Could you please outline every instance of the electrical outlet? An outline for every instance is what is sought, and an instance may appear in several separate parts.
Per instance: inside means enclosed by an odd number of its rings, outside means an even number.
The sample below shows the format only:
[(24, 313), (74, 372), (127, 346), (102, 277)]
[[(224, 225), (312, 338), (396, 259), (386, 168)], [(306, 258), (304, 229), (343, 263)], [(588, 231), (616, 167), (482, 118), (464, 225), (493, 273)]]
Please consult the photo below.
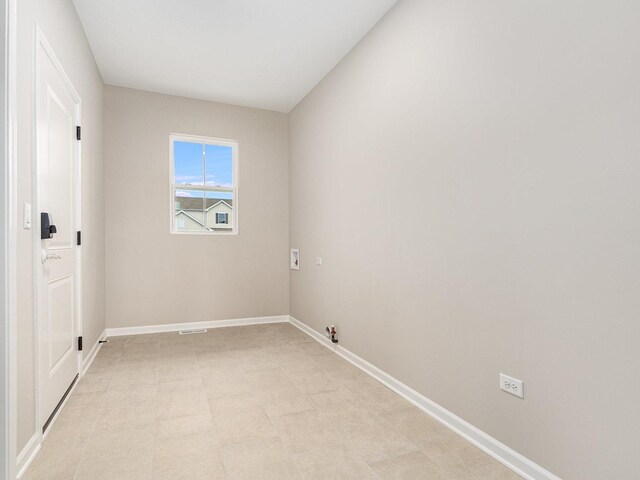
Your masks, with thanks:
[(513, 378), (501, 373), (500, 376), (500, 389), (511, 394), (516, 396), (520, 398), (524, 398), (523, 385), (523, 381)]

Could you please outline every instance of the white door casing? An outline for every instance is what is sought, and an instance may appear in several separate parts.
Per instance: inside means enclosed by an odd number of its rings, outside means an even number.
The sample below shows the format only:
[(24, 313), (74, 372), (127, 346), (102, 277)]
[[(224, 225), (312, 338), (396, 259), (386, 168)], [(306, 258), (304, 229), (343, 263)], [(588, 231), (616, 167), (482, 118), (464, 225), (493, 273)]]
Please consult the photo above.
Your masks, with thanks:
[[(76, 242), (76, 232), (79, 228), (79, 143), (76, 137), (76, 127), (79, 123), (80, 99), (42, 33), (38, 30), (38, 39), (36, 43), (36, 153), (35, 170), (36, 184), (35, 205), (35, 225), (37, 304), (39, 426), (44, 428), (79, 373), (79, 356), (76, 339), (79, 335), (78, 280), (79, 257)], [(48, 213), (51, 224), (56, 226), (57, 232), (49, 239), (41, 239), (41, 215), (44, 211)]]
[(17, 296), (16, 283), (17, 233), (16, 229), (17, 181), (16, 127), (17, 119), (17, 83), (16, 0), (0, 1), (1, 9), (0, 17), (1, 71), (0, 87), (2, 108), (0, 144), (1, 148), (0, 173), (0, 254), (0, 340), (0, 364), (2, 371), (0, 375), (0, 457), (0, 478), (14, 479), (16, 475), (16, 428), (17, 372), (16, 331), (17, 323), (16, 314)]

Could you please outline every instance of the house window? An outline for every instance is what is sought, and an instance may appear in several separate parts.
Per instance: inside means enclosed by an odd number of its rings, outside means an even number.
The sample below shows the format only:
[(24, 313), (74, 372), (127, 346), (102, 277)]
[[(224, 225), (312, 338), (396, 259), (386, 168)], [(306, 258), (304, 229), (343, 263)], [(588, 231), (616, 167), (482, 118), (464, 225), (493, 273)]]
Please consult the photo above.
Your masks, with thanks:
[(171, 219), (171, 233), (211, 234), (237, 234), (238, 212), (237, 192), (238, 146), (236, 141), (184, 135), (170, 135)]

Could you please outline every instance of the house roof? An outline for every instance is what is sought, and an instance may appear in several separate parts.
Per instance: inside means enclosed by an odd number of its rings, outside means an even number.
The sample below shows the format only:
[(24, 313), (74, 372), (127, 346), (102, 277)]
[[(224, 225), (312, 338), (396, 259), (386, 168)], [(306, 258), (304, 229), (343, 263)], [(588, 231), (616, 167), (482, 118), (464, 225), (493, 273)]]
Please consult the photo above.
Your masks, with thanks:
[(205, 227), (204, 223), (190, 215), (186, 212), (183, 210), (179, 210), (181, 211), (176, 212), (176, 217), (180, 215), (183, 215), (189, 218), (190, 219), (203, 227)]
[[(179, 203), (179, 209), (177, 204), (176, 206), (176, 210), (193, 211), (202, 211), (203, 202), (202, 198), (186, 197), (176, 197), (176, 203)], [(233, 201), (230, 199), (206, 198), (206, 209), (208, 209), (214, 205), (222, 201), (229, 205), (231, 208)]]

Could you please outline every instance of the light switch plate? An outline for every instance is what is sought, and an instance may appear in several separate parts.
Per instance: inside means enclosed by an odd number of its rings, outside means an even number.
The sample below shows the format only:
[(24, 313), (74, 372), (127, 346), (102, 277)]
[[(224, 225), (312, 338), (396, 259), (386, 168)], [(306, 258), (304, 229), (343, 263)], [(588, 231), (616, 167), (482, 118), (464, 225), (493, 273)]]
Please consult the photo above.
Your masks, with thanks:
[(32, 225), (32, 210), (31, 205), (32, 204), (24, 202), (23, 217), (23, 228), (26, 229), (31, 229)]

